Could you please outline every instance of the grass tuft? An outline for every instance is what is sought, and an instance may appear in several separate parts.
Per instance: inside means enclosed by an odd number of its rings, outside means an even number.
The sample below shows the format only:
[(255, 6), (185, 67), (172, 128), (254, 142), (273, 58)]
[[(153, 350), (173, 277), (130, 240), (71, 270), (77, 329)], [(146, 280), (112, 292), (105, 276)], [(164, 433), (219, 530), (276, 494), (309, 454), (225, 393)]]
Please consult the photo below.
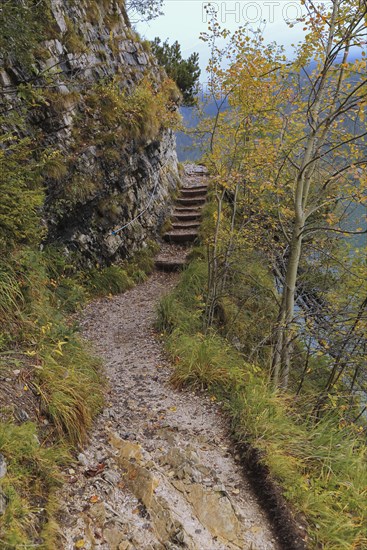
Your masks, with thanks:
[(71, 459), (67, 446), (60, 444), (50, 446), (40, 443), (37, 427), (34, 423), (30, 422), (17, 426), (10, 422), (0, 422), (0, 448), (7, 461), (8, 468), (7, 475), (0, 480), (0, 490), (6, 500), (7, 504), (0, 525), (0, 538), (1, 548), (28, 548), (41, 518), (41, 524), (45, 529), (48, 522), (47, 495), (60, 487), (62, 480), (60, 473), (60, 467), (70, 463)]
[(61, 437), (65, 434), (74, 445), (80, 445), (84, 443), (87, 437), (88, 430), (91, 426), (93, 418), (101, 409), (103, 402), (101, 391), (101, 379), (98, 360), (91, 358), (76, 339), (69, 339), (63, 346), (59, 345), (45, 354), (44, 361), (44, 367), (38, 375), (39, 383), (38, 387), (41, 397), (41, 405), (42, 409), (52, 421)]
[(189, 264), (187, 268), (183, 271), (180, 283), (173, 292), (163, 297), (158, 306), (156, 326), (158, 330), (170, 333), (175, 330), (177, 334), (181, 332), (191, 334), (201, 330), (202, 326), (202, 316), (204, 308), (203, 296), (205, 292), (206, 278), (206, 267), (204, 263), (198, 259)]
[(125, 270), (115, 265), (114, 265), (100, 269), (95, 268), (90, 271), (87, 276), (87, 287), (94, 296), (101, 296), (111, 294), (118, 294), (126, 291), (134, 286), (134, 283)]

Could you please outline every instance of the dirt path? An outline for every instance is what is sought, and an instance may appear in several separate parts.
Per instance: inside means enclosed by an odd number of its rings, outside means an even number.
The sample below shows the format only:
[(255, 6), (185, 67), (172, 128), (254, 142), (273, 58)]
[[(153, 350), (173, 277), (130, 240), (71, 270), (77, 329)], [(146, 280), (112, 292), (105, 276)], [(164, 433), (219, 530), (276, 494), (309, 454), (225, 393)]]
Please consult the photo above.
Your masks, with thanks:
[[(206, 397), (173, 390), (169, 384), (171, 367), (164, 355), (161, 342), (152, 328), (158, 299), (175, 284), (177, 275), (157, 272), (143, 284), (122, 295), (94, 302), (86, 308), (82, 321), (83, 333), (103, 360), (111, 387), (108, 406), (98, 419), (89, 445), (78, 457), (78, 465), (68, 473), (69, 482), (60, 498), (63, 502), (63, 548), (69, 550), (76, 548), (116, 550), (170, 550), (186, 548), (194, 550), (230, 550), (234, 549), (279, 550), (268, 523), (231, 452), (224, 421), (218, 408)], [(102, 470), (96, 475), (86, 476), (85, 472), (94, 468)]]

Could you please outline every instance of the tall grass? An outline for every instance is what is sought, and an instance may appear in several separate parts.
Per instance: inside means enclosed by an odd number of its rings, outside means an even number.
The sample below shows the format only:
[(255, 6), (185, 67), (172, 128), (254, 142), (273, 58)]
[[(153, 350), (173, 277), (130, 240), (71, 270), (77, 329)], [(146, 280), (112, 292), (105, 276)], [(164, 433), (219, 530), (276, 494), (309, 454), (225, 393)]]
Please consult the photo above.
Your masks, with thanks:
[(134, 286), (134, 282), (133, 281), (124, 270), (117, 266), (113, 265), (102, 269), (93, 269), (88, 273), (86, 283), (87, 283), (87, 287), (91, 294), (98, 296), (112, 294), (112, 295), (124, 292)]
[(88, 430), (91, 426), (93, 418), (101, 409), (103, 403), (101, 375), (99, 371), (99, 361), (90, 356), (77, 338), (73, 335), (62, 347), (58, 344), (52, 349), (47, 349), (43, 354), (43, 367), (37, 375), (37, 384), (41, 399), (42, 410), (48, 415), (57, 429), (59, 436), (66, 435), (69, 441), (75, 445), (84, 443), (87, 437)]
[(76, 325), (68, 315), (77, 311), (89, 298), (123, 292), (145, 279), (153, 269), (156, 246), (150, 242), (147, 247), (119, 265), (96, 268), (88, 271), (77, 269), (78, 258), (68, 257), (57, 247), (48, 245), (43, 252), (24, 247), (0, 264), (0, 354), (2, 375), (6, 376), (14, 366), (9, 357), (16, 357), (17, 368), (27, 370), (27, 385), (32, 388), (34, 410), (29, 412), (48, 420), (47, 429), (30, 421), (18, 426), (11, 410), (2, 413), (0, 424), (0, 450), (9, 465), (7, 475), (0, 480), (0, 491), (6, 499), (6, 512), (0, 519), (0, 548), (31, 548), (37, 538), (40, 542), (39, 547), (52, 550), (61, 546), (58, 536), (57, 517), (58, 505), (56, 493), (62, 482), (60, 467), (71, 461), (71, 451), (85, 442), (94, 418), (103, 405), (104, 383), (98, 360), (91, 355), (78, 335)]
[[(84, 293), (79, 290), (79, 283), (71, 281), (67, 289), (66, 264), (61, 259), (59, 265), (46, 254), (25, 247), (0, 265), (0, 296), (2, 371), (5, 376), (12, 376), (13, 365), (7, 358), (16, 353), (17, 368), (27, 373), (27, 390), (33, 394), (28, 403), (30, 416), (48, 418), (48, 429), (30, 421), (19, 425), (12, 408), (2, 412), (0, 424), (0, 451), (7, 463), (7, 473), (0, 481), (0, 490), (7, 503), (0, 524), (0, 548), (29, 548), (37, 538), (42, 548), (58, 548), (56, 515), (57, 511), (55, 492), (62, 482), (60, 467), (71, 461), (70, 448), (85, 441), (94, 416), (101, 408), (103, 401), (103, 381), (97, 360), (91, 356), (76, 333), (76, 327), (66, 316), (67, 312), (74, 311)], [(65, 285), (61, 294), (60, 285)]]
[(367, 547), (367, 467), (365, 443), (355, 428), (340, 423), (335, 411), (316, 424), (306, 420), (302, 410), (297, 408), (291, 394), (279, 395), (268, 386), (267, 374), (260, 364), (249, 363), (244, 355), (233, 348), (225, 338), (213, 330), (206, 334), (201, 333), (201, 316), (205, 310), (200, 295), (205, 289), (205, 261), (195, 260), (182, 275), (179, 285), (173, 292), (162, 300), (158, 310), (158, 327), (166, 332), (166, 345), (176, 365), (171, 379), (175, 385), (207, 389), (213, 397), (221, 401), (231, 420), (236, 440), (248, 442), (261, 451), (262, 460), (268, 467), (274, 480), (279, 484), (285, 497), (295, 510), (304, 516), (308, 525), (309, 548), (331, 550), (363, 549)]
[(10, 422), (0, 422), (0, 445), (1, 453), (6, 457), (8, 468), (7, 474), (1, 481), (1, 491), (7, 502), (4, 514), (1, 518), (0, 527), (0, 547), (5, 550), (19, 548), (31, 548), (31, 539), (35, 536), (36, 528), (44, 542), (40, 547), (51, 548), (57, 547), (56, 536), (53, 521), (52, 496), (62, 484), (62, 478), (60, 472), (60, 466), (70, 463), (71, 459), (67, 446), (63, 444), (46, 445), (40, 442), (37, 427), (34, 423), (30, 422), (17, 426)]

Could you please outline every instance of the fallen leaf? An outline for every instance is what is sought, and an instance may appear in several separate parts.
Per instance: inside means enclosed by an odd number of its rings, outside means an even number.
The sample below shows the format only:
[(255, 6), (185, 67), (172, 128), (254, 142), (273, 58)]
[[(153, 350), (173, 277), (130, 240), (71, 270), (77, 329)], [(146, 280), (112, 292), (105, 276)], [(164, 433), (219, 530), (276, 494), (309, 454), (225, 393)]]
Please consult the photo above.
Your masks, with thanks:
[(97, 495), (92, 495), (89, 500), (92, 503), (96, 503), (100, 501), (100, 497)]
[(98, 465), (94, 467), (88, 469), (84, 471), (84, 475), (87, 477), (93, 477), (103, 472), (105, 468), (106, 465), (103, 463), (98, 463)]
[(171, 407), (168, 409), (173, 412), (176, 412), (177, 411), (177, 407), (175, 406)]
[(75, 548), (82, 549), (80, 548), (84, 548), (85, 544), (85, 541), (82, 539), (78, 540), (75, 544)]
[(129, 473), (129, 479), (131, 480), (135, 480), (137, 476), (137, 470), (135, 469), (133, 470)]
[(238, 489), (234, 489), (233, 488), (232, 493), (236, 495), (240, 494), (240, 490)]

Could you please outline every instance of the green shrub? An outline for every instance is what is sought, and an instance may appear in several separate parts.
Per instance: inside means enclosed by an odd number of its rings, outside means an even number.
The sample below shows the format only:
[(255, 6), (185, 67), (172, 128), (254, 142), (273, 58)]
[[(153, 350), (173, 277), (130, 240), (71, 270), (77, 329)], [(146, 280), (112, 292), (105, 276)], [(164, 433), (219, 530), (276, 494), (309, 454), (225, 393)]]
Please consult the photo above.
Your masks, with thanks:
[(19, 139), (9, 134), (3, 136), (0, 140), (0, 194), (1, 198), (0, 205), (0, 251), (9, 249), (16, 245), (38, 243), (42, 236), (40, 216), (40, 208), (44, 199), (44, 192), (42, 186), (41, 172), (43, 163), (33, 160), (33, 144), (29, 138)]
[(65, 21), (67, 29), (64, 36), (64, 42), (66, 46), (69, 51), (75, 54), (81, 54), (87, 52), (87, 47), (83, 39), (78, 33), (77, 29), (75, 25), (71, 19), (65, 16)]
[(11, 2), (2, 2), (2, 7), (0, 31), (0, 48), (5, 66), (12, 65), (19, 63), (23, 69), (30, 71), (35, 60), (37, 51), (44, 40), (52, 37), (53, 32), (54, 20), (51, 13), (49, 0), (41, 0), (36, 3), (31, 0), (25, 0), (21, 3)]
[(82, 305), (86, 303), (87, 297), (87, 291), (84, 286), (83, 286), (73, 279), (71, 278), (63, 278), (60, 282), (55, 289), (54, 294), (56, 301), (56, 305), (60, 308), (66, 313), (73, 313), (80, 309)]
[(129, 95), (121, 87), (117, 78), (109, 82), (101, 82), (92, 89), (86, 96), (86, 103), (93, 114), (85, 119), (83, 126), (81, 139), (89, 140), (92, 134), (99, 144), (110, 147), (113, 143), (125, 146), (127, 140), (137, 140), (142, 142), (156, 138), (162, 130), (175, 127), (179, 119), (174, 100), (174, 92), (175, 86), (173, 82), (167, 79), (162, 83), (159, 89), (155, 89), (150, 77), (144, 77)]

